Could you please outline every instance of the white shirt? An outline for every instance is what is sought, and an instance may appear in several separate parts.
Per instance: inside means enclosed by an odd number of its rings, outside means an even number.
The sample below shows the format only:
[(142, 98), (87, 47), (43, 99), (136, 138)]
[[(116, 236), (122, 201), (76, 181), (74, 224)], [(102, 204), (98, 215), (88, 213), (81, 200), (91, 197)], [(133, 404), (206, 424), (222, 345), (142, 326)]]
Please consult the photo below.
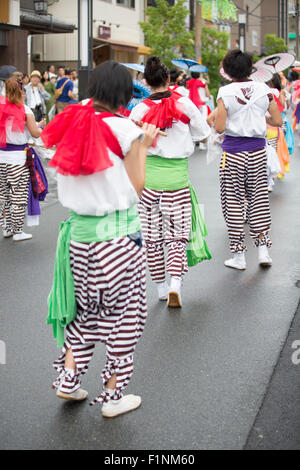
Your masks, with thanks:
[[(222, 98), (228, 115), (227, 117), (225, 134), (230, 136), (239, 137), (244, 137), (265, 138), (267, 130), (265, 116), (268, 110), (270, 103), (268, 95), (273, 93), (265, 83), (250, 81), (248, 82), (235, 82), (220, 88), (217, 99)], [(238, 101), (241, 100), (245, 105)]]
[(174, 91), (175, 86), (169, 86), (169, 88), (170, 90), (175, 92), (185, 97), (189, 97), (189, 91), (183, 86), (181, 86), (177, 87)]
[[(148, 155), (155, 155), (167, 158), (186, 158), (192, 155), (194, 151), (194, 142), (204, 140), (210, 135), (210, 128), (202, 116), (198, 109), (190, 99), (186, 97), (181, 97), (178, 101), (182, 106), (183, 111), (190, 119), (190, 124), (185, 124), (180, 121), (174, 122), (172, 128), (165, 129), (167, 136), (158, 136), (156, 147), (150, 147), (148, 150)], [(130, 117), (134, 120), (141, 121), (141, 120), (149, 109), (149, 107), (143, 102), (133, 108)]]
[(33, 109), (37, 106), (41, 105), (42, 104), (40, 94), (38, 87), (32, 86), (32, 84), (30, 82), (26, 87), (26, 91), (27, 103), (30, 108)]
[[(62, 205), (72, 210), (81, 215), (85, 215), (100, 216), (120, 210), (126, 210), (138, 203), (139, 199), (137, 194), (128, 176), (123, 160), (108, 149), (109, 156), (114, 165), (103, 171), (88, 175), (71, 176), (57, 175), (58, 191), (58, 198)], [(103, 119), (109, 126), (116, 137), (121, 147), (124, 156), (128, 153), (133, 142), (137, 139), (143, 137), (143, 131), (128, 119), (116, 117), (110, 117)], [(84, 104), (90, 100), (84, 100)]]
[[(12, 132), (12, 126), (8, 121), (6, 129), (6, 143), (17, 145), (27, 144), (30, 138), (30, 134), (26, 126), (26, 121), (25, 124), (25, 128), (24, 132)], [(26, 161), (26, 157), (25, 150), (19, 151), (6, 151), (0, 150), (0, 163), (10, 164), (15, 165), (25, 165)], [(24, 105), (25, 109), (25, 115), (33, 115), (33, 113), (28, 106)]]
[[(201, 101), (202, 100), (205, 104), (208, 99), (207, 95), (206, 94), (206, 88), (200, 87), (199, 86), (198, 91)], [(204, 79), (200, 79), (200, 80), (206, 87), (206, 81)]]

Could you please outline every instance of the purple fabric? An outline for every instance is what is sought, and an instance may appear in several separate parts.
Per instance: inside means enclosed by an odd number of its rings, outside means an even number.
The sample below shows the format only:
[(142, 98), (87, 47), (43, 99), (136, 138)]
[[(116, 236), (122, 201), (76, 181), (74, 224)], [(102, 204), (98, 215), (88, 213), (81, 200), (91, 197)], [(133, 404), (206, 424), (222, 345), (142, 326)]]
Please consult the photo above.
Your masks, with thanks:
[(29, 144), (25, 144), (19, 145), (11, 144), (7, 143), (6, 146), (7, 147), (0, 148), (1, 151), (20, 151), (25, 150), (25, 149), (28, 145)]
[(298, 103), (296, 108), (295, 115), (297, 123), (298, 124), (300, 120), (300, 103)]
[(31, 178), (29, 182), (28, 207), (28, 216), (40, 215), (40, 208), (39, 201), (44, 201), (46, 196), (48, 193), (48, 183), (42, 164), (40, 159), (38, 155), (32, 147), (31, 148), (32, 153), (34, 156), (34, 165), (35, 169), (39, 174), (46, 189), (41, 193), (39, 194), (37, 199), (34, 198), (32, 187)]
[(266, 141), (264, 138), (234, 137), (225, 135), (224, 140), (222, 145), (222, 149), (226, 152), (232, 153), (236, 153), (248, 151), (248, 152), (260, 150), (266, 146)]
[[(28, 216), (40, 215), (40, 208), (39, 201), (44, 201), (46, 196), (48, 193), (48, 183), (47, 178), (44, 171), (43, 166), (39, 157), (35, 150), (30, 146), (33, 156), (34, 154), (34, 159), (33, 159), (35, 171), (39, 171), (38, 172), (46, 189), (37, 196), (39, 197), (35, 199), (33, 193), (31, 178), (29, 180), (28, 206)], [(9, 151), (16, 151), (25, 150), (26, 147), (28, 147), (28, 144), (18, 145), (11, 144), (7, 144), (6, 148), (0, 148), (0, 150)]]

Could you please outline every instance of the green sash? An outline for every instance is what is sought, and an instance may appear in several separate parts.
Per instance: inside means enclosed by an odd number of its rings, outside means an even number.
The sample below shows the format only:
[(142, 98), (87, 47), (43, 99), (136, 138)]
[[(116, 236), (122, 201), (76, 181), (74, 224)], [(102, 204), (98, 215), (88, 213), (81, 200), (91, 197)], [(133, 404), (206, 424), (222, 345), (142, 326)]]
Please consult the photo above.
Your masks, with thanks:
[(140, 223), (137, 208), (134, 207), (127, 210), (115, 212), (101, 217), (87, 216), (81, 216), (71, 211), (70, 218), (66, 221), (61, 223), (58, 237), (55, 261), (53, 285), (48, 298), (48, 311), (47, 324), (52, 324), (54, 338), (56, 338), (58, 347), (62, 347), (64, 343), (64, 328), (75, 319), (77, 313), (74, 284), (70, 263), (70, 257), (69, 250), (71, 240), (82, 243), (88, 243), (106, 241), (136, 233), (140, 230)]
[(187, 255), (188, 265), (193, 267), (204, 260), (211, 259), (211, 255), (204, 237), (208, 234), (207, 229), (195, 191), (189, 180), (188, 169), (188, 158), (178, 159), (168, 159), (157, 156), (148, 156), (146, 162), (146, 188), (161, 191), (173, 191), (185, 188), (189, 186), (190, 190), (192, 210), (192, 221), (191, 226), (190, 239), (186, 249)]

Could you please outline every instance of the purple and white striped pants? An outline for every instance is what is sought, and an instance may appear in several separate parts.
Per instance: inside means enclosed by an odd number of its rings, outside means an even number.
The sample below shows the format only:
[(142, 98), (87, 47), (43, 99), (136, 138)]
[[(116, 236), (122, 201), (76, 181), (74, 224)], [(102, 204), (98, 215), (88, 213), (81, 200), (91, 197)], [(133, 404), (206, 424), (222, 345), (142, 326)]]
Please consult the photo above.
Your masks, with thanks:
[[(184, 273), (188, 272), (188, 266), (186, 252), (186, 246), (189, 240), (191, 227), (191, 200), (189, 187), (173, 191), (159, 191), (145, 188), (141, 196), (139, 206), (139, 212), (142, 228), (143, 237), (146, 245), (148, 265), (151, 277), (154, 282), (163, 282), (166, 276), (166, 272), (175, 277), (181, 277)], [(168, 250), (167, 264), (165, 267), (164, 244)]]
[[(145, 267), (146, 263), (144, 249), (128, 237), (123, 237), (104, 242), (96, 242), (87, 244), (71, 241), (70, 250), (71, 267), (75, 285), (75, 293), (77, 304), (77, 315), (75, 320), (67, 326), (65, 343), (60, 357), (54, 364), (55, 369), (59, 372), (59, 376), (52, 386), (64, 393), (71, 393), (77, 390), (81, 384), (81, 376), (85, 374), (93, 354), (96, 342), (100, 341), (106, 345), (106, 363), (101, 374), (103, 385), (103, 389), (100, 394), (91, 404), (106, 402), (110, 399), (119, 400), (122, 396), (122, 391), (130, 381), (133, 371), (133, 356), (136, 345), (143, 332), (147, 316)], [(66, 350), (71, 348), (76, 365), (76, 374), (72, 377), (64, 368)], [(117, 377), (117, 382), (114, 394), (110, 397), (105, 388), (106, 383), (115, 373)]]

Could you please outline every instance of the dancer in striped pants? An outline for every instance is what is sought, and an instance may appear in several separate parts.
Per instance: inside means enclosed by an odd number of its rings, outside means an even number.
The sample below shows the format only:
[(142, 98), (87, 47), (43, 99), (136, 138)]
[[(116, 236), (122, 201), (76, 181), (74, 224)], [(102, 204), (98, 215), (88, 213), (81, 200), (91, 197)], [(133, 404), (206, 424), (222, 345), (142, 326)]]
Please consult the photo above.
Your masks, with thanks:
[[(103, 389), (100, 394), (92, 403), (107, 403), (110, 399), (118, 403), (122, 397), (122, 391), (128, 384), (133, 372), (133, 356), (137, 342), (141, 336), (145, 325), (147, 313), (145, 275), (145, 258), (144, 249), (141, 245), (141, 239), (135, 240), (126, 237), (104, 242), (92, 243), (88, 244), (71, 241), (70, 248), (70, 262), (75, 285), (75, 295), (77, 303), (77, 316), (66, 328), (67, 335), (61, 356), (53, 365), (60, 374), (52, 386), (59, 391), (59, 395), (64, 397), (68, 394), (73, 394), (80, 388), (82, 375), (86, 373), (95, 348), (95, 344), (100, 341), (106, 345), (106, 363), (101, 374)], [(73, 357), (76, 364), (76, 373), (65, 369), (66, 350), (72, 349)], [(116, 374), (116, 385), (114, 390), (110, 390), (104, 387), (114, 374)]]
[(10, 234), (14, 235), (22, 233), (26, 212), (28, 198), (29, 180), (29, 169), (24, 165), (13, 165), (2, 163), (0, 163), (0, 214), (5, 213), (5, 228), (3, 224), (4, 236), (6, 239)]
[(250, 234), (258, 251), (259, 264), (269, 266), (273, 263), (267, 249), (272, 245), (269, 235), (271, 224), (268, 190), (266, 142), (266, 113), (269, 112), (270, 116), (267, 120), (270, 125), (281, 126), (282, 122), (280, 112), (268, 86), (263, 83), (255, 82), (248, 79), (252, 70), (252, 59), (250, 55), (234, 49), (228, 53), (224, 59), (223, 64), (225, 72), (234, 80), (231, 84), (220, 88), (218, 96), (218, 105), (214, 125), (217, 132), (225, 134), (222, 147), (224, 151), (220, 169), (221, 200), (223, 213), (229, 234), (230, 249), (234, 257), (224, 262), (226, 267), (242, 270), (246, 269), (246, 263), (245, 254), (246, 250), (244, 224), (245, 203), (247, 205), (247, 218), (249, 222)]
[(244, 215), (245, 199), (247, 202), (247, 218), (250, 230), (250, 234), (254, 241), (255, 246), (264, 246), (271, 247), (271, 241), (269, 235), (271, 224), (271, 218), (268, 193), (267, 168), (267, 157), (265, 148), (260, 150), (251, 152), (232, 153), (226, 152), (226, 157), (225, 166), (221, 160), (220, 173), (221, 201), (223, 214), (228, 230), (230, 242), (230, 249), (232, 253), (244, 254), (246, 251), (244, 225)]
[[(168, 300), (168, 307), (182, 307), (181, 286), (183, 277), (189, 267), (211, 257), (204, 238), (207, 233), (205, 225), (195, 193), (189, 182), (188, 169), (188, 157), (194, 153), (194, 141), (202, 141), (208, 137), (210, 130), (198, 109), (189, 98), (173, 93), (168, 89), (169, 83), (169, 74), (168, 70), (158, 57), (150, 57), (147, 62), (145, 70), (145, 78), (152, 91), (152, 95), (134, 108), (131, 113), (131, 117), (135, 120), (154, 124), (158, 127), (165, 130), (166, 136), (159, 136), (148, 152), (146, 167), (146, 181), (145, 188), (140, 199), (139, 210), (142, 227), (142, 231), (146, 246), (148, 264), (152, 280), (156, 283), (159, 300)], [(190, 242), (192, 231), (197, 242), (193, 246)], [(164, 247), (168, 250), (167, 262), (165, 265)], [(166, 274), (171, 275), (170, 286), (167, 281)], [(197, 229), (193, 231), (192, 222), (194, 221)]]
[[(57, 397), (70, 400), (85, 400), (89, 394), (81, 388), (81, 377), (86, 373), (97, 342), (103, 342), (106, 347), (106, 362), (101, 374), (102, 384), (99, 396), (90, 404), (102, 403), (102, 416), (110, 418), (133, 410), (141, 406), (141, 396), (122, 394), (131, 379), (134, 366), (133, 357), (137, 343), (143, 332), (147, 315), (145, 273), (145, 250), (142, 243), (137, 205), (145, 180), (145, 163), (147, 150), (157, 136), (158, 129), (151, 125), (145, 124), (142, 129), (128, 119), (122, 119), (114, 114), (121, 106), (126, 107), (132, 95), (132, 79), (126, 68), (115, 62), (108, 61), (95, 69), (92, 75), (89, 93), (93, 98), (68, 107), (51, 121), (41, 135), (46, 147), (57, 146), (57, 151), (49, 164), (58, 170), (58, 196), (61, 203), (70, 210), (70, 218), (61, 225), (56, 254), (54, 282), (48, 301), (49, 311), (47, 322), (53, 325), (54, 334), (63, 353), (53, 364), (59, 375), (53, 384)], [(66, 325), (65, 340), (63, 331)]]
[[(152, 280), (157, 283), (164, 283), (166, 280), (166, 272), (175, 278), (181, 278), (184, 273), (188, 272), (188, 266), (186, 252), (186, 246), (189, 240), (191, 227), (191, 206), (190, 189), (188, 187), (179, 190), (171, 191), (157, 191), (145, 188), (140, 199), (139, 212), (142, 226), (143, 236), (146, 244), (147, 252), (148, 265)], [(165, 266), (164, 249), (166, 245), (168, 252), (167, 264)]]
[(23, 104), (21, 86), (14, 77), (6, 81), (6, 98), (1, 97), (0, 104), (0, 212), (0, 224), (2, 229), (3, 237), (8, 238), (12, 237), (15, 242), (32, 239), (32, 235), (23, 232), (23, 228), (28, 200), (28, 196), (30, 172), (26, 164), (26, 148), (29, 132), (32, 137), (39, 138), (41, 131), (37, 126), (32, 112), (29, 107)]

